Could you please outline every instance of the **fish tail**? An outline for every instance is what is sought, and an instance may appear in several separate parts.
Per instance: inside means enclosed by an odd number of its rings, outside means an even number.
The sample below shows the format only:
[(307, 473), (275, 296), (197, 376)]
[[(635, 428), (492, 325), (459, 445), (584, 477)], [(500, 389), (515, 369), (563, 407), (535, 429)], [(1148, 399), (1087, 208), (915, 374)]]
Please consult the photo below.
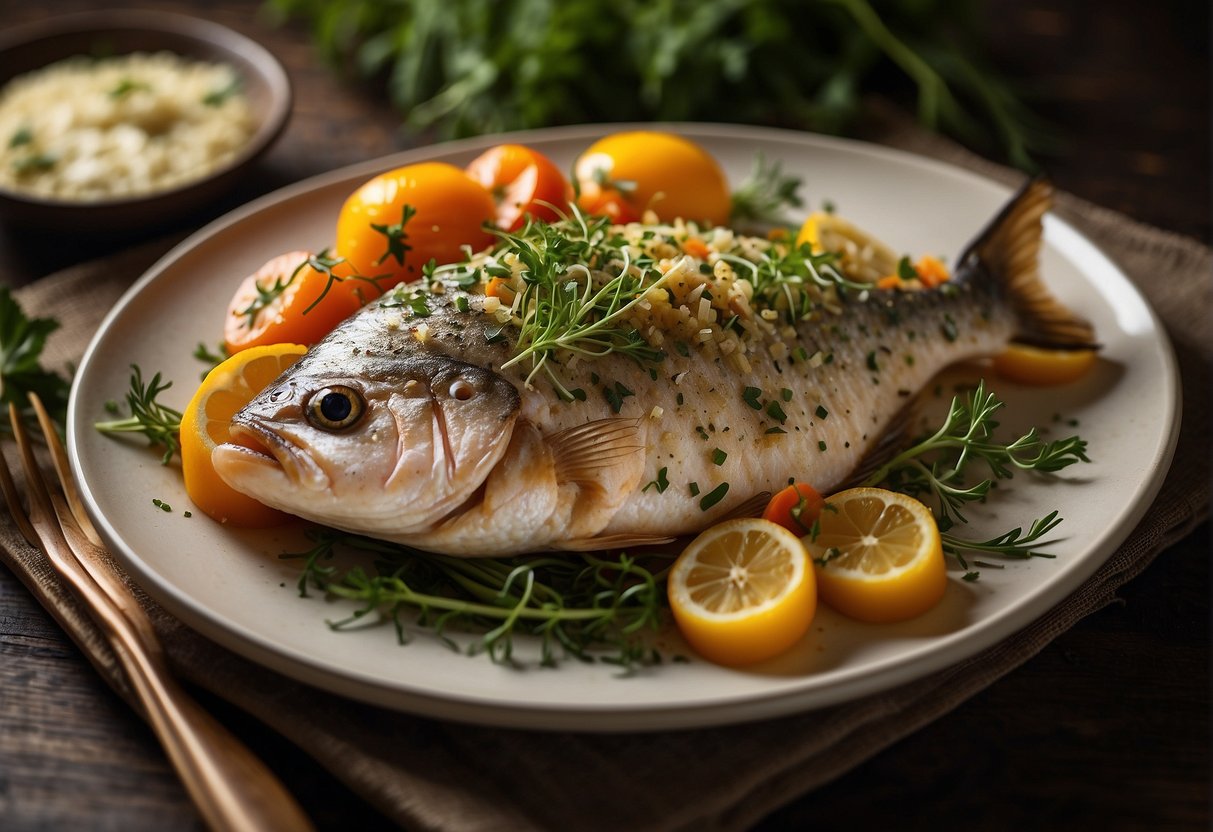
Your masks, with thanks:
[(1039, 274), (1039, 259), (1043, 234), (1043, 216), (1052, 207), (1053, 187), (1047, 179), (1038, 177), (1028, 181), (960, 256), (957, 267), (958, 277), (967, 272), (975, 274), (987, 273), (1001, 285), (1019, 323), (1013, 341), (1043, 348), (1070, 350), (1097, 348), (1094, 329), (1089, 322), (1060, 303), (1046, 287)]

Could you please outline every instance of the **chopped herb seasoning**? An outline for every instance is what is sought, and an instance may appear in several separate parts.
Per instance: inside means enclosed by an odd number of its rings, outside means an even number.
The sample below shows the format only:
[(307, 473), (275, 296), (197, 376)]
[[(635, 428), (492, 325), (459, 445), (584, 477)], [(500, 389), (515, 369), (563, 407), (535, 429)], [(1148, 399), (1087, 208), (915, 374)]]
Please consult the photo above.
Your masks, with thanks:
[(8, 144), (9, 148), (15, 148), (23, 145), (30, 144), (33, 140), (33, 134), (30, 128), (26, 127), (22, 127), (15, 131), (11, 137)]
[(789, 388), (781, 388), (781, 397), (784, 402), (790, 402), (793, 396), (793, 391)]
[(615, 382), (613, 387), (604, 387), (603, 390), (605, 397), (615, 413), (620, 413), (624, 399), (635, 395), (634, 393), (619, 382)]
[(755, 410), (761, 410), (762, 406), (759, 401), (759, 397), (762, 392), (760, 388), (749, 386), (745, 387), (742, 396), (744, 402)]
[(675, 349), (682, 357), (689, 357), (689, 349), (686, 343), (679, 340), (674, 342)]
[(676, 395), (676, 402), (678, 406), (682, 406), (684, 403), (684, 396), (681, 392)]
[(870, 351), (866, 357), (866, 365), (868, 369), (874, 372), (878, 372), (880, 368), (878, 364), (875, 351)]
[(485, 335), (486, 343), (491, 344), (498, 343), (507, 339), (504, 333), (505, 325), (496, 327), (485, 329)]
[(781, 424), (786, 423), (787, 417), (779, 403), (775, 401), (771, 401), (766, 408), (766, 414), (780, 422)]
[(712, 453), (711, 459), (716, 466), (722, 466), (727, 459), (727, 453), (719, 448), (715, 448)]
[(719, 485), (701, 499), (699, 504), (702, 511), (706, 511), (716, 505), (727, 493), (729, 489), (729, 484), (725, 482)]
[(158, 508), (165, 512), (172, 512), (171, 506), (159, 499), (153, 498), (151, 503)]
[(809, 356), (806, 349), (802, 346), (796, 348), (792, 353), (794, 360), (803, 362), (808, 361)]
[(819, 451), (824, 452), (827, 450), (827, 443), (823, 440), (819, 440), (818, 445)]
[(658, 494), (664, 493), (669, 486), (669, 482), (667, 478), (667, 474), (668, 468), (662, 467), (657, 473), (657, 478), (645, 485), (642, 491), (646, 492), (651, 488), (655, 488)]
[(688, 487), (691, 497), (699, 496), (700, 490), (697, 482), (690, 482)]
[(907, 281), (918, 280), (920, 276), (910, 261), (909, 256), (904, 256), (898, 261), (897, 271), (898, 277), (903, 281)]
[(191, 511), (187, 510), (183, 512), (183, 516), (186, 518), (190, 518), (193, 516)]
[(780, 427), (777, 426), (767, 429), (764, 433), (768, 435), (777, 434), (786, 434), (787, 431)]
[(825, 420), (829, 415), (828, 411), (823, 405), (818, 405), (815, 411), (815, 415), (819, 418)]
[(950, 342), (956, 341), (958, 337), (958, 332), (956, 324), (950, 314), (945, 314), (944, 321), (941, 325), (941, 330), (945, 338)]
[(469, 311), (469, 302), (467, 297), (460, 295), (455, 298), (454, 304), (457, 310), (462, 313), (465, 313)]
[(913, 366), (915, 362), (915, 357), (911, 354), (907, 354), (904, 356), (904, 360), (907, 366)]
[(580, 388), (574, 388), (568, 391), (571, 397), (576, 400), (584, 402), (587, 398), (587, 395), (584, 389)]
[(598, 384), (600, 379), (597, 373), (591, 372), (590, 376), (590, 380), (592, 384)]
[(709, 436), (706, 430), (701, 426), (696, 426), (695, 430), (698, 435), (705, 441), (709, 439)]

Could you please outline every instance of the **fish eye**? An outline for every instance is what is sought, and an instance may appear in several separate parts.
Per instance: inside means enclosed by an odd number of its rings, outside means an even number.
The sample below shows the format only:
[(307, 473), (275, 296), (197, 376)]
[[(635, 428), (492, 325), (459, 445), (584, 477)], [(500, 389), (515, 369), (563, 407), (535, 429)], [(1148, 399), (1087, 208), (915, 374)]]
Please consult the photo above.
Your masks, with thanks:
[(306, 417), (313, 426), (328, 431), (340, 431), (353, 426), (360, 418), (365, 408), (365, 403), (360, 393), (346, 386), (334, 385), (323, 388), (312, 395), (305, 410)]
[(469, 383), (462, 379), (457, 379), (451, 385), (449, 389), (449, 394), (455, 399), (459, 401), (466, 401), (472, 398), (475, 393), (474, 387)]

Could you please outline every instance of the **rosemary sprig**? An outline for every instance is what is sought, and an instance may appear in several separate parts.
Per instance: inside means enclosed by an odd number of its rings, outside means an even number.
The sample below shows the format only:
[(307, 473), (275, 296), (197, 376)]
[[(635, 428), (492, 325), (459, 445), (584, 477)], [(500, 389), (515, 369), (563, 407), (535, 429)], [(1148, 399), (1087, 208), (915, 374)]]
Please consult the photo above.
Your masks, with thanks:
[[(967, 398), (954, 397), (947, 417), (937, 431), (896, 456), (873, 473), (863, 484), (869, 486), (884, 484), (888, 487), (914, 496), (929, 495), (938, 503), (937, 518), (948, 552), (976, 551), (1012, 557), (1026, 557), (1038, 554), (1033, 547), (1047, 545), (1048, 541), (1037, 543), (1062, 520), (1054, 512), (1033, 522), (1026, 536), (1018, 528), (986, 541), (969, 541), (948, 534), (955, 525), (968, 523), (962, 509), (970, 503), (984, 501), (997, 480), (1011, 478), (1016, 470), (1052, 474), (1078, 462), (1089, 462), (1086, 452), (1086, 442), (1077, 436), (1045, 442), (1035, 427), (1007, 444), (999, 441), (993, 435), (999, 424), (993, 417), (1005, 404), (987, 389), (983, 380)], [(981, 461), (991, 475), (971, 485), (966, 478), (966, 470), (973, 461)]]
[[(155, 373), (149, 382), (144, 383), (141, 368), (137, 365), (131, 365), (130, 387), (125, 396), (131, 415), (125, 418), (96, 422), (93, 426), (101, 432), (111, 434), (140, 433), (147, 437), (150, 445), (164, 447), (161, 463), (167, 465), (179, 450), (179, 433), (182, 413), (160, 402), (157, 397), (172, 386), (172, 381), (162, 382), (160, 373)], [(111, 409), (116, 412), (118, 407), (115, 403)]]
[[(312, 549), (282, 557), (304, 559), (298, 590), (303, 597), (313, 590), (363, 604), (349, 618), (329, 623), (335, 629), (343, 629), (376, 613), (393, 623), (402, 642), (407, 641), (406, 616), (414, 613), (417, 625), (429, 629), (453, 647), (458, 647), (448, 634), (458, 627), (479, 633), (466, 649), (469, 655), (485, 653), (496, 663), (512, 662), (515, 635), (539, 636), (542, 665), (554, 666), (566, 655), (582, 661), (603, 661), (631, 667), (657, 661), (657, 655), (646, 643), (645, 634), (658, 628), (664, 595), (664, 570), (653, 571), (625, 553), (609, 555), (595, 553), (499, 558), (459, 558), (417, 551), (403, 546), (328, 529), (311, 530)], [(361, 566), (337, 567), (330, 562), (339, 549), (372, 555), (376, 561), (371, 571)]]

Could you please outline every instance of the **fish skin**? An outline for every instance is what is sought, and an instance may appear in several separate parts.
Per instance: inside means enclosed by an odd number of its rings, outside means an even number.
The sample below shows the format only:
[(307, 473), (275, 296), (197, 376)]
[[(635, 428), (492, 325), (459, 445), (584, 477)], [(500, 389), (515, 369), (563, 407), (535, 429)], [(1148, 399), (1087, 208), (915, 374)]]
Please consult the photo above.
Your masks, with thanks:
[[(872, 290), (841, 303), (841, 313), (821, 323), (802, 323), (790, 348), (829, 357), (815, 367), (809, 362), (776, 361), (765, 349), (747, 354), (753, 371), (743, 376), (721, 359), (671, 353), (653, 366), (614, 354), (559, 370), (565, 388), (585, 390), (585, 401), (561, 401), (542, 377), (528, 387), (525, 366), (501, 367), (512, 354), (511, 342), (490, 337), (501, 326), (483, 311), (484, 297), (468, 294), (468, 312), (457, 309), (454, 291), (432, 297), (428, 317), (411, 317), (386, 296), (352, 316), (236, 416), (232, 431), (257, 438), (280, 458), (309, 453), (329, 483), (296, 486), (278, 463), (236, 446), (220, 446), (212, 460), (228, 484), (276, 507), (325, 524), (426, 549), (464, 556), (493, 555), (660, 539), (698, 532), (761, 491), (777, 491), (794, 477), (828, 493), (851, 475), (899, 411), (945, 366), (1000, 351), (1024, 324), (996, 264), (986, 262), (978, 245), (963, 253), (952, 281), (936, 289), (913, 292)], [(302, 413), (309, 393), (334, 384), (363, 385), (376, 413), (346, 435), (311, 428)], [(422, 458), (406, 487), (385, 472), (397, 471), (405, 434), (421, 436)], [(474, 377), (476, 396), (460, 402), (451, 395), (451, 381)], [(411, 379), (418, 397), (411, 411), (388, 407)], [(618, 384), (628, 391), (617, 411), (604, 391)], [(727, 482), (727, 494), (707, 508), (703, 498)], [(744, 397), (747, 387), (760, 389), (757, 410)], [(670, 486), (662, 493), (654, 486), (662, 468)], [(1027, 232), (1039, 236), (1039, 214)], [(406, 416), (418, 422), (410, 429), (400, 427)], [(425, 428), (441, 415), (447, 424)]]

